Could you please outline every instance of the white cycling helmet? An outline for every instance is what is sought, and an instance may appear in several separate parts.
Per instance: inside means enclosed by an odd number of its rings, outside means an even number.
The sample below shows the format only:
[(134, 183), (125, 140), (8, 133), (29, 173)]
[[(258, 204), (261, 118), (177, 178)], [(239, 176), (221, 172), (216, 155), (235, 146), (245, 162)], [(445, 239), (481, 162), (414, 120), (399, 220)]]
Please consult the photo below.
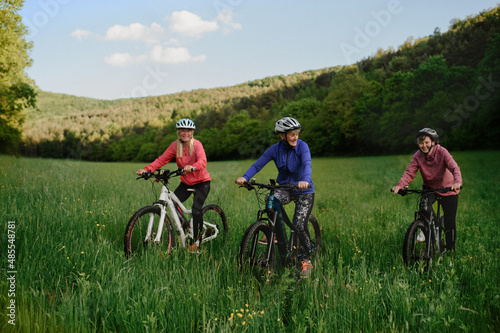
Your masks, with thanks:
[(179, 129), (195, 129), (195, 125), (193, 121), (189, 119), (180, 119), (176, 124), (176, 128)]
[(285, 117), (277, 121), (275, 125), (275, 132), (278, 133), (285, 133), (294, 130), (302, 128), (302, 127), (298, 121), (293, 118), (289, 117)]

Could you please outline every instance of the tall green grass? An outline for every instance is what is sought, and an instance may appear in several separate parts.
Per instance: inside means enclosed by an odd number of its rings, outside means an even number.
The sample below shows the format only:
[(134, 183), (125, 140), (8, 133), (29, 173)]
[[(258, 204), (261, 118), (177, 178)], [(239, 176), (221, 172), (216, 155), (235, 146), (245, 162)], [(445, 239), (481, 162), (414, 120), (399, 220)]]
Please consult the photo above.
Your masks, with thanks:
[[(145, 255), (127, 261), (123, 253), (123, 237), (126, 224), (135, 210), (155, 201), (150, 182), (135, 180), (135, 170), (144, 165), (129, 163), (93, 163), (64, 160), (27, 159), (2, 156), (0, 162), (0, 211), (2, 215), (0, 242), (2, 277), (0, 283), (1, 331), (40, 332), (146, 331), (151, 332), (214, 332), (229, 331), (268, 332), (395, 331), (400, 332), (429, 331), (496, 331), (500, 326), (499, 239), (497, 221), (498, 216), (500, 152), (464, 152), (453, 155), (463, 170), (464, 186), (459, 198), (457, 251), (426, 274), (405, 269), (401, 255), (404, 234), (416, 208), (416, 197), (394, 196), (388, 191), (399, 179), (410, 159), (410, 155), (360, 158), (322, 158), (313, 160), (313, 178), (317, 189), (314, 213), (322, 226), (323, 247), (321, 256), (309, 279), (297, 280), (294, 270), (281, 270), (269, 280), (242, 274), (237, 268), (237, 255), (240, 240), (246, 228), (256, 217), (258, 205), (254, 194), (234, 185), (234, 180), (250, 166), (251, 161), (212, 162), (207, 166), (213, 178), (212, 189), (207, 201), (219, 204), (227, 213), (230, 230), (226, 244), (216, 241), (203, 247), (200, 255), (192, 255), (177, 247), (170, 256), (154, 248)], [(7, 323), (6, 308), (9, 303), (7, 276), (7, 221), (16, 221), (16, 327)], [(256, 176), (260, 182), (276, 176), (273, 166), (268, 166)], [(418, 187), (422, 182), (417, 178), (411, 186)]]

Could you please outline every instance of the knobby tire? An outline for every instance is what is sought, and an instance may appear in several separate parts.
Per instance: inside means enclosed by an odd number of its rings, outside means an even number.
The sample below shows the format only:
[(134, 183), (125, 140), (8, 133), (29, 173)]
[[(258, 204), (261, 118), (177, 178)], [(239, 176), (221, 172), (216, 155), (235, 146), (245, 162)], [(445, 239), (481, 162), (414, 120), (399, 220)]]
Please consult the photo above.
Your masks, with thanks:
[[(225, 244), (228, 229), (227, 224), (227, 220), (226, 216), (224, 212), (218, 205), (214, 204), (209, 204), (204, 206), (202, 210), (203, 221), (211, 223), (216, 225), (219, 230), (222, 234), (222, 240)], [(205, 235), (210, 236), (212, 231), (206, 230), (204, 233)], [(220, 236), (216, 237), (219, 238)]]
[[(428, 236), (427, 224), (420, 220), (416, 220), (410, 224), (405, 235), (403, 247), (403, 259), (405, 264), (410, 267), (423, 265), (424, 269), (428, 272), (430, 271), (432, 260), (434, 253), (434, 245)], [(421, 231), (423, 232), (426, 238), (424, 242), (417, 242), (417, 237)], [(430, 241), (430, 252), (427, 256), (427, 249)]]
[[(130, 257), (132, 255), (141, 254), (151, 247), (152, 241), (156, 235), (161, 214), (161, 209), (157, 206), (145, 206), (134, 213), (127, 225), (124, 238), (124, 249), (126, 257)], [(153, 244), (156, 246), (160, 246), (160, 250), (165, 251), (168, 255), (175, 244), (175, 237), (169, 217), (166, 214), (161, 239), (159, 244)], [(152, 213), (154, 216), (154, 220), (151, 238), (147, 243), (145, 241), (149, 220)]]
[[(271, 232), (269, 225), (262, 221), (256, 221), (247, 229), (243, 237), (240, 245), (239, 260), (239, 265), (242, 270), (249, 269), (255, 271), (261, 275), (270, 275), (274, 270), (275, 265), (276, 249), (274, 242), (274, 240), (270, 238)], [(266, 236), (266, 244), (259, 244), (258, 242), (264, 238)], [(267, 255), (270, 247), (270, 254), (268, 260)]]

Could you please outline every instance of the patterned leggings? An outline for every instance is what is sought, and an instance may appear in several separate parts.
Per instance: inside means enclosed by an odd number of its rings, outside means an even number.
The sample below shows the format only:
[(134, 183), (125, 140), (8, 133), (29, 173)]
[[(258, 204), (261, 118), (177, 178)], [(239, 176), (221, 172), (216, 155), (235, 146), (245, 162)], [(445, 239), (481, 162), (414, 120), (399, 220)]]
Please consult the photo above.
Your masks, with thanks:
[(293, 194), (289, 191), (283, 190), (276, 190), (274, 194), (276, 198), (280, 200), (283, 205), (290, 203), (291, 201), (295, 202), (295, 210), (293, 220), (296, 221), (296, 230), (298, 234), (299, 240), (303, 247), (305, 253), (302, 253), (302, 258), (305, 260), (309, 260), (309, 254), (311, 250), (311, 242), (308, 234), (306, 230), (309, 219), (314, 203), (314, 193), (302, 194)]

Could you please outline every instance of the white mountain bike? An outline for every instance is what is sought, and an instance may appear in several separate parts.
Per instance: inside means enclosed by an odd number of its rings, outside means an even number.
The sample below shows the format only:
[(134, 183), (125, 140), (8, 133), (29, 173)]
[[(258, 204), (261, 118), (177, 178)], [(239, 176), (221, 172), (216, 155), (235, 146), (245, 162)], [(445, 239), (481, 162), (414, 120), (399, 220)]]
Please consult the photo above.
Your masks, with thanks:
[[(183, 169), (172, 171), (159, 169), (156, 173), (150, 172), (146, 172), (136, 179), (142, 178), (146, 180), (151, 178), (156, 182), (160, 182), (163, 184), (160, 195), (159, 200), (148, 206), (143, 207), (134, 213), (127, 225), (124, 238), (124, 250), (127, 257), (145, 252), (147, 248), (153, 245), (157, 245), (168, 254), (175, 245), (176, 239), (176, 233), (182, 247), (189, 245), (187, 240), (193, 240), (193, 221), (192, 217), (188, 220), (185, 215), (192, 215), (192, 210), (188, 210), (180, 201), (172, 191), (168, 189), (168, 183), (170, 178), (183, 175)], [(202, 208), (203, 224), (201, 244), (222, 236), (222, 242), (225, 242), (227, 231), (227, 222), (226, 217), (222, 209), (217, 204), (208, 204)]]

